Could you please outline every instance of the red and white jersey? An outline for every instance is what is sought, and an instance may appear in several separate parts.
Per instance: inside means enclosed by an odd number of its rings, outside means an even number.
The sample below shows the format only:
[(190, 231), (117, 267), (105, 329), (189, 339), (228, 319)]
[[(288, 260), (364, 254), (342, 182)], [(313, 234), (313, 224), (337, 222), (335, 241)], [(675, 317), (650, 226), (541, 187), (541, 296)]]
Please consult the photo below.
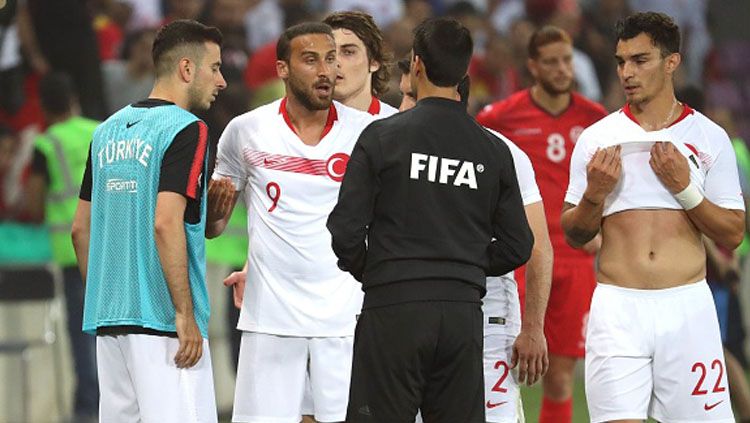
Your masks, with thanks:
[(243, 191), (248, 210), (248, 231), (249, 241), (247, 282), (238, 326), (241, 330), (288, 336), (350, 336), (354, 334), (355, 318), (361, 309), (363, 295), (360, 284), (349, 274), (340, 270), (331, 247), (331, 237), (326, 227), (326, 220), (337, 201), (340, 186), (350, 154), (362, 130), (374, 119), (371, 115), (334, 102), (329, 110), (328, 120), (319, 144), (315, 146), (305, 145), (294, 130), (286, 112), (286, 99), (281, 99), (236, 117), (228, 124), (219, 141), (215, 177), (231, 177), (237, 191)]
[(376, 97), (373, 96), (369, 107), (368, 108), (367, 112), (371, 115), (375, 116), (378, 120), (392, 115), (398, 113), (398, 109), (395, 108), (383, 102)]
[(480, 124), (493, 129), (512, 139), (529, 157), (536, 172), (537, 181), (544, 203), (551, 241), (554, 249), (555, 258), (592, 260), (584, 251), (574, 249), (566, 243), (560, 221), (566, 182), (569, 178), (570, 158), (577, 139), (586, 127), (606, 116), (606, 111), (602, 106), (576, 93), (572, 94), (570, 104), (566, 110), (558, 115), (552, 115), (535, 103), (529, 89), (518, 92), (504, 100), (487, 106), (477, 115), (477, 120)]
[[(486, 283), (486, 294), (483, 298), (484, 327), (485, 335), (499, 333), (505, 334), (519, 330), (521, 326), (518, 291), (513, 271), (499, 277), (488, 277)], [(527, 206), (542, 201), (535, 177), (534, 169), (528, 156), (508, 138), (495, 131), (487, 129), (494, 135), (501, 139), (508, 147), (512, 155), (523, 204)], [(503, 324), (489, 323), (488, 317), (500, 317), (506, 320)]]
[(744, 203), (740, 187), (735, 154), (729, 138), (724, 130), (702, 114), (685, 105), (679, 118), (670, 127), (657, 131), (646, 131), (639, 124), (627, 106), (584, 130), (576, 145), (571, 162), (570, 181), (565, 199), (569, 203), (577, 205), (582, 197), (587, 185), (586, 166), (597, 149), (622, 144), (621, 156), (622, 164), (621, 176), (613, 191), (605, 200), (603, 215), (607, 216), (620, 211), (632, 209), (683, 209), (671, 193), (660, 181), (650, 166), (650, 149), (655, 141), (669, 141), (688, 159), (691, 181), (699, 187), (707, 199), (723, 208), (744, 210)]

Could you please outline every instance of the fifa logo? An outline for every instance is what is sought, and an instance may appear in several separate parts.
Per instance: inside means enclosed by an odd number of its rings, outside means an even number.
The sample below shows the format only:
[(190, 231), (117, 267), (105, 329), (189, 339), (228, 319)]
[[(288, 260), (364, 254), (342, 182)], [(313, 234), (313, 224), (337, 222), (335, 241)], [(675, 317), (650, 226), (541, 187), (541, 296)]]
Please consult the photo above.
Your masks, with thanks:
[(451, 184), (458, 187), (465, 185), (472, 189), (477, 190), (477, 184), (476, 173), (482, 173), (485, 167), (481, 164), (474, 165), (472, 162), (417, 153), (412, 153), (411, 158), (410, 179), (417, 180), (422, 179), (426, 172), (426, 179), (430, 182), (436, 182), (442, 184)]

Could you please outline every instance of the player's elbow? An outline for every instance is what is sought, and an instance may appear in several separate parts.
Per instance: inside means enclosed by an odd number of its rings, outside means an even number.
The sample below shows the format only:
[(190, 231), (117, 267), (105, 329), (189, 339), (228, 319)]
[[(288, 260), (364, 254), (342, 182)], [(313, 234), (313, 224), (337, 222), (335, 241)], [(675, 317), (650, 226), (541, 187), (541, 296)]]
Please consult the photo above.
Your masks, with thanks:
[(160, 216), (158, 213), (155, 218), (154, 225), (154, 232), (157, 243), (158, 242), (167, 240), (175, 234), (175, 230), (180, 228), (182, 224), (182, 221), (172, 216)]
[(74, 249), (79, 250), (83, 246), (89, 235), (89, 230), (88, 226), (76, 220), (73, 223), (71, 230), (71, 237)]

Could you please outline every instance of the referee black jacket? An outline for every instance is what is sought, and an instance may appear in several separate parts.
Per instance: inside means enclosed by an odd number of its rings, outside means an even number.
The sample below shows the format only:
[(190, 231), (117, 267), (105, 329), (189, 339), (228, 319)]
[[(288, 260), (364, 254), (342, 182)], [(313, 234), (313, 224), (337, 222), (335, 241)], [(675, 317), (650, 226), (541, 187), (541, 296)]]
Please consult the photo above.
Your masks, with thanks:
[(366, 307), (412, 301), (439, 300), (478, 301), (486, 293), (485, 276), (502, 275), (526, 263), (532, 250), (533, 238), (523, 207), (511, 153), (506, 145), (478, 124), (466, 111), (463, 103), (439, 97), (429, 97), (419, 101), (413, 109), (373, 122), (362, 132), (352, 153), (340, 190), (338, 201), (327, 222), (339, 267), (363, 283)]

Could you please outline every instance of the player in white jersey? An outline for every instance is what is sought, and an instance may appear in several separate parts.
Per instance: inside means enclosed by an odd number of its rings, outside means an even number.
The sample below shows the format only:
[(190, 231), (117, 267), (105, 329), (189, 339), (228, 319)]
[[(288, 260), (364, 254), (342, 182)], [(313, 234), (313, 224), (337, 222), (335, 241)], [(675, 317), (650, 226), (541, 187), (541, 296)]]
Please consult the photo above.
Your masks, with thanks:
[(357, 11), (343, 11), (330, 14), (322, 21), (332, 27), (337, 46), (338, 58), (338, 69), (334, 99), (348, 106), (364, 111), (381, 118), (389, 116), (397, 112), (395, 108), (381, 101), (378, 97), (385, 93), (390, 76), (389, 66), (390, 59), (383, 44), (383, 35), (369, 14)]
[(602, 239), (597, 276), (599, 283), (593, 295), (586, 338), (586, 395), (592, 422), (633, 422), (651, 417), (664, 422), (710, 421), (733, 422), (716, 310), (705, 277), (705, 253), (702, 240), (703, 235), (731, 250), (743, 240), (745, 216), (734, 153), (726, 133), (706, 117), (675, 99), (672, 77), (680, 63), (679, 30), (670, 17), (656, 12), (637, 13), (620, 21), (616, 27), (618, 75), (626, 95), (627, 105), (583, 131), (577, 142), (571, 160), (570, 180), (561, 223), (570, 243), (575, 246), (586, 243), (601, 231)]
[[(527, 311), (522, 323), (517, 285), (512, 272), (499, 277), (487, 278), (487, 292), (483, 298), (484, 328), (484, 349), (483, 353), (485, 388), (485, 416), (488, 423), (509, 423), (524, 422), (524, 416), (519, 387), (519, 383), (533, 384), (543, 376), (548, 367), (547, 351), (543, 328), (545, 311), (550, 290), (552, 271), (552, 252), (542, 200), (535, 178), (535, 174), (530, 160), (527, 155), (510, 140), (498, 132), (486, 129), (509, 146), (513, 159), (524, 208), (535, 239), (531, 257), (527, 263), (529, 292), (526, 298)], [(400, 61), (398, 65), (402, 73), (400, 88), (403, 97), (399, 111), (411, 109), (416, 103), (411, 89), (409, 61)], [(469, 100), (469, 76), (458, 85), (458, 96), (465, 104)]]
[(330, 14), (322, 21), (332, 27), (337, 47), (338, 59), (338, 69), (334, 99), (346, 105), (369, 113), (380, 118), (387, 117), (399, 111), (378, 99), (387, 91), (390, 75), (390, 58), (384, 47), (383, 35), (371, 16), (363, 12), (355, 11), (343, 11)]
[[(286, 97), (233, 119), (221, 136), (214, 179), (231, 178), (238, 195), (243, 192), (249, 209), (248, 222), (249, 245), (247, 275), (238, 327), (243, 331), (232, 420), (251, 422), (299, 422), (306, 375), (310, 377), (316, 420), (324, 422), (344, 421), (351, 367), (354, 328), (362, 300), (360, 285), (348, 274), (338, 269), (325, 222), (336, 201), (348, 159), (359, 134), (372, 119), (370, 115), (332, 101), (337, 64), (335, 43), (329, 26), (321, 23), (305, 23), (287, 29), (277, 44), (277, 71), (286, 84)], [(212, 230), (219, 231), (226, 220)]]

